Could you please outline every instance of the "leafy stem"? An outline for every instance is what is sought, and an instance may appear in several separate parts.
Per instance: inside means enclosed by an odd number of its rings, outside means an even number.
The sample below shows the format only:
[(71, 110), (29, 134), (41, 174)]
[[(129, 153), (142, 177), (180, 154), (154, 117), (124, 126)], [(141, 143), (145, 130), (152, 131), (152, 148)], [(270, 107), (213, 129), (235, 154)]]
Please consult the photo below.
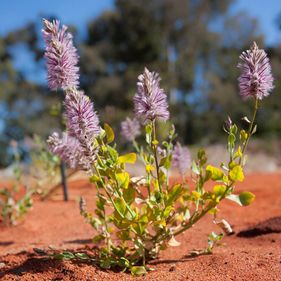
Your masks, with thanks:
[(155, 161), (155, 165), (157, 178), (158, 188), (159, 186), (159, 190), (162, 194), (162, 186), (160, 180), (159, 169), (159, 165), (157, 155), (157, 143), (158, 143), (156, 135), (156, 123), (154, 119), (152, 122), (152, 147), (154, 155)]
[(243, 157), (248, 145), (250, 137), (252, 136), (254, 132), (253, 131), (255, 121), (257, 112), (258, 110), (258, 98), (255, 98), (254, 105), (254, 109), (252, 119), (249, 127), (247, 133), (246, 141), (245, 141), (243, 146), (242, 149), (242, 154), (239, 160), (239, 165), (241, 164)]

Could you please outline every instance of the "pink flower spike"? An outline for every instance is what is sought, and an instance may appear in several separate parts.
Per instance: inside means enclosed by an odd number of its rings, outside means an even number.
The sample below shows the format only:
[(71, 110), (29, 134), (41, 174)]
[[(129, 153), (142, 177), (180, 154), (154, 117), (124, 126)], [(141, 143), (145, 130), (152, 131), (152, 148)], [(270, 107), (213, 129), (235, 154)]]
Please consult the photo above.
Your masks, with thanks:
[(238, 79), (239, 83), (240, 94), (244, 100), (252, 96), (260, 100), (269, 95), (272, 89), (274, 88), (273, 83), (273, 77), (271, 71), (271, 66), (268, 58), (266, 53), (263, 49), (259, 49), (256, 43), (254, 42), (250, 50), (245, 51), (239, 56), (242, 62), (238, 64), (238, 68), (240, 69), (241, 73)]
[(57, 19), (51, 22), (45, 19), (43, 20), (44, 28), (42, 31), (45, 41), (46, 46), (45, 55), (44, 55), (47, 61), (48, 85), (51, 90), (56, 90), (60, 88), (64, 90), (70, 88), (79, 86), (79, 67), (77, 66), (78, 62), (78, 57), (76, 48), (73, 45), (73, 38), (71, 34), (67, 30), (67, 26), (63, 25), (60, 29), (60, 23)]
[(155, 72), (151, 72), (145, 67), (144, 73), (139, 76), (137, 86), (137, 92), (134, 98), (134, 109), (136, 117), (143, 121), (145, 123), (158, 119), (165, 121), (169, 120), (169, 113), (168, 109), (167, 96), (162, 88), (160, 88), (160, 80), (159, 74)]
[(187, 147), (183, 146), (179, 143), (177, 143), (174, 148), (172, 155), (172, 166), (178, 169), (181, 174), (184, 175), (190, 167), (191, 165), (191, 155), (189, 150)]
[(139, 121), (135, 118), (134, 119), (130, 119), (128, 116), (125, 121), (121, 122), (121, 133), (122, 135), (126, 140), (131, 141), (135, 140), (136, 137), (140, 135), (140, 125)]

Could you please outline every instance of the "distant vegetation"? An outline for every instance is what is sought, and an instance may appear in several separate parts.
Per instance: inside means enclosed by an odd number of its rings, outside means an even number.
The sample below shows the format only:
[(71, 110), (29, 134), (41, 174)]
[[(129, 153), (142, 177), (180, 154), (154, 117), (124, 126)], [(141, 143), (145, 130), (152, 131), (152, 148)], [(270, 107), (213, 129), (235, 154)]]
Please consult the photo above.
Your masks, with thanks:
[[(222, 133), (222, 124), (217, 120), (225, 120), (229, 113), (235, 122), (240, 122), (240, 117), (249, 113), (249, 104), (240, 102), (237, 92), (237, 84), (238, 70), (232, 66), (237, 65), (239, 54), (255, 40), (263, 48), (263, 34), (259, 31), (257, 19), (252, 18), (244, 12), (234, 14), (229, 10), (234, 1), (184, 0), (164, 1), (150, 0), (117, 0), (114, 10), (105, 12), (87, 24), (86, 36), (75, 43), (79, 50), (81, 78), (81, 87), (93, 100), (102, 120), (110, 123), (116, 128), (120, 128), (120, 123), (132, 108), (132, 98), (136, 90), (135, 77), (144, 70), (144, 65), (160, 73), (163, 80), (162, 84), (169, 97), (171, 117), (183, 142), (191, 144), (199, 141), (208, 143), (220, 140)], [(16, 67), (15, 62), (18, 52), (28, 53), (31, 59), (30, 64), (35, 66), (39, 74), (44, 71), (42, 43), (40, 36), (40, 21), (27, 25), (0, 38), (0, 110), (1, 116), (0, 133), (0, 166), (5, 166), (11, 162), (8, 146), (13, 138), (21, 144), (22, 156), (26, 155), (22, 139), (35, 133), (45, 138), (52, 129), (57, 127), (60, 109), (59, 104), (63, 97), (60, 93), (48, 93), (46, 84), (30, 78), (31, 74)], [(281, 136), (281, 114), (280, 83), (276, 82), (272, 96), (266, 100), (263, 112), (257, 116), (259, 127), (258, 137)], [(281, 46), (271, 46), (265, 49), (269, 54), (276, 81), (281, 81)], [(75, 26), (71, 29), (75, 34)]]

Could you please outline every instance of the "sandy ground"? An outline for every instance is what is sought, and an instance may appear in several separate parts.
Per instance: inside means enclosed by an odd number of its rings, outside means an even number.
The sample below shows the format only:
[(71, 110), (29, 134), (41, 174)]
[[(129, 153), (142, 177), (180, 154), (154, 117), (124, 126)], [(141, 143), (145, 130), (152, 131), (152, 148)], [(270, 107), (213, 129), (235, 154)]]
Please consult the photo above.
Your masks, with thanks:
[(79, 213), (77, 198), (82, 194), (87, 200), (89, 208), (93, 207), (95, 191), (94, 187), (85, 180), (73, 180), (70, 185), (70, 202), (62, 202), (60, 192), (50, 200), (43, 202), (35, 199), (33, 210), (28, 213), (26, 220), (11, 228), (0, 226), (0, 280), (9, 280), (100, 280), (200, 280), (204, 281), (213, 280), (281, 280), (281, 220), (277, 217), (281, 217), (281, 173), (263, 174), (255, 173), (247, 176), (245, 181), (237, 187), (238, 191), (245, 190), (255, 193), (256, 199), (252, 205), (247, 207), (241, 207), (229, 201), (223, 202), (219, 216), (232, 224), (235, 231), (234, 235), (225, 237), (223, 241), (225, 245), (215, 249), (212, 255), (193, 257), (189, 255), (191, 250), (206, 247), (208, 234), (213, 230), (220, 231), (212, 222), (211, 217), (206, 217), (193, 228), (179, 236), (177, 240), (181, 242), (181, 247), (169, 248), (162, 252), (159, 259), (151, 262), (150, 266), (156, 270), (144, 277), (132, 278), (130, 274), (101, 270), (90, 264), (51, 260), (38, 256), (31, 250), (35, 247), (47, 249), (50, 245), (57, 249), (72, 249), (81, 248), (91, 245), (90, 241), (94, 234), (94, 230), (84, 222)]

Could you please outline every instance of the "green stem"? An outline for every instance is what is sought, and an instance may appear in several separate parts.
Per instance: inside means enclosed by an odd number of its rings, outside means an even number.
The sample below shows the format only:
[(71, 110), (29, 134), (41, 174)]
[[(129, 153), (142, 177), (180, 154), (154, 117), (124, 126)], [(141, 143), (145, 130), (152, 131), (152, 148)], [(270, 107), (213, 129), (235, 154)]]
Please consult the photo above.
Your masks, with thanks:
[[(126, 201), (125, 199), (124, 202), (127, 209), (128, 210), (132, 217), (136, 216), (135, 215), (132, 211), (130, 207)], [(116, 190), (120, 198), (122, 197), (123, 199), (122, 193), (120, 192), (117, 180), (116, 181), (117, 189)]]
[(114, 207), (114, 208), (122, 218), (124, 218), (123, 214), (121, 214), (115, 204), (115, 203), (107, 189), (106, 186), (105, 181), (104, 183), (103, 179), (100, 174), (98, 169), (94, 163), (93, 165), (94, 167), (96, 172), (98, 175), (102, 183), (104, 189), (107, 195)]
[(159, 188), (159, 190), (162, 194), (162, 187), (160, 183), (159, 166), (157, 155), (157, 146), (156, 141), (157, 143), (156, 132), (156, 127), (155, 120), (152, 121), (153, 136), (152, 147), (154, 155), (155, 161), (155, 165), (157, 177), (158, 186)]
[[(104, 188), (113, 205), (114, 205), (114, 207), (121, 217), (124, 218), (124, 216), (119, 213), (117, 209), (115, 204), (112, 198), (106, 188), (106, 185), (101, 176), (98, 170), (95, 165), (95, 170), (97, 171), (98, 175), (102, 182)], [(134, 214), (129, 206), (126, 201), (125, 199), (124, 201), (125, 205), (127, 209), (131, 215), (133, 218), (134, 216)], [(120, 198), (122, 197), (122, 195), (120, 191), (119, 192), (119, 188), (117, 180), (116, 181), (117, 188), (116, 190)], [(101, 163), (102, 161), (98, 154), (97, 153), (97, 158), (98, 158)], [(116, 171), (113, 173), (116, 174)], [(104, 146), (104, 143), (103, 144)]]
[[(147, 164), (141, 153), (141, 151), (140, 147), (139, 147), (137, 142), (134, 139), (132, 142), (134, 147), (136, 150), (138, 154), (139, 159), (141, 159), (141, 160), (146, 167)], [(151, 196), (150, 183), (150, 177), (148, 173), (147, 178), (147, 188), (149, 197)]]
[(241, 164), (243, 157), (248, 145), (250, 137), (252, 136), (252, 132), (254, 124), (255, 121), (258, 108), (258, 100), (256, 97), (255, 101), (254, 110), (251, 122), (249, 128), (247, 132), (247, 137), (245, 142), (242, 148), (242, 155), (239, 160), (239, 165)]
[(136, 141), (135, 142), (135, 138), (132, 142), (135, 149), (136, 149), (137, 153), (140, 153), (140, 149)]

